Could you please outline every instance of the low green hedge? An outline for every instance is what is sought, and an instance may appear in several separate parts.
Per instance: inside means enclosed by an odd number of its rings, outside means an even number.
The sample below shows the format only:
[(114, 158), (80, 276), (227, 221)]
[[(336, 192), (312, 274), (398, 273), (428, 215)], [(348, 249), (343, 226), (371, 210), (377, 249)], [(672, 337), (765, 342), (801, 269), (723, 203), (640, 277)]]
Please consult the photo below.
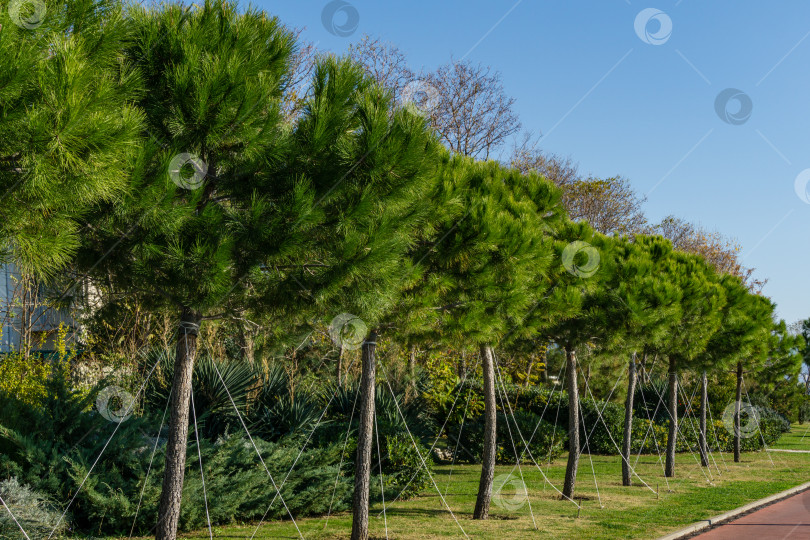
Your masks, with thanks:
[[(521, 461), (529, 461), (532, 457), (538, 462), (558, 457), (564, 449), (567, 438), (566, 432), (561, 426), (556, 427), (530, 412), (516, 411), (513, 417), (499, 412), (496, 419), (497, 439), (496, 459), (498, 463), (515, 463), (516, 459), (515, 451), (521, 457)], [(460, 425), (448, 426), (447, 434), (451, 447), (458, 448), (455, 457), (457, 461), (475, 463), (480, 462), (484, 446), (484, 416), (479, 416)], [(529, 452), (526, 452), (526, 443), (528, 443)]]
[[(543, 436), (531, 444), (532, 455), (557, 455), (567, 447), (567, 429), (569, 412), (567, 392), (559, 390), (553, 391), (545, 388), (506, 385), (506, 394), (523, 433), (523, 424), (534, 424), (526, 428), (530, 434), (537, 422), (542, 419), (541, 435), (556, 432), (554, 448), (550, 448), (552, 436)], [(622, 444), (625, 411), (623, 404), (594, 400), (587, 397), (581, 400), (580, 443), (582, 450), (593, 454), (618, 455)], [(666, 449), (669, 423), (666, 410), (660, 406), (650, 428), (651, 421), (645, 417), (634, 417), (631, 441), (632, 452), (655, 453)], [(759, 429), (742, 437), (741, 447), (743, 451), (754, 451), (762, 449), (764, 444), (770, 446), (785, 432), (790, 431), (790, 423), (775, 410), (757, 406)], [(483, 445), (483, 417), (479, 416), (466, 420), (461, 440), (462, 446), (456, 458), (468, 461), (479, 462)], [(505, 463), (514, 462), (515, 458), (506, 424), (506, 417), (512, 423), (510, 411), (505, 414), (498, 399), (498, 460)], [(678, 420), (680, 425), (676, 448), (677, 452), (697, 451), (698, 423), (691, 418)], [(712, 450), (721, 449), (729, 452), (733, 450), (733, 433), (729, 432), (720, 418), (709, 424), (708, 443)], [(447, 430), (450, 446), (456, 443), (459, 424), (451, 424)], [(472, 383), (470, 387), (483, 398), (481, 383)], [(635, 414), (647, 414), (644, 409), (636, 409)], [(519, 443), (513, 427), (513, 438)]]
[[(635, 453), (639, 452), (653, 454), (665, 451), (668, 439), (669, 422), (659, 423), (652, 423), (652, 431), (648, 419), (633, 419), (631, 450)], [(760, 423), (761, 431), (757, 430), (749, 434), (745, 433), (741, 440), (741, 451), (756, 451), (763, 449), (763, 435), (766, 444), (770, 445), (776, 441), (782, 433), (777, 423), (764, 419)], [(727, 429), (722, 420), (716, 420), (712, 423), (707, 423), (707, 445), (711, 451), (733, 452), (733, 433)], [(676, 446), (676, 452), (698, 452), (698, 442), (699, 424), (696, 419), (679, 419), (679, 430)]]

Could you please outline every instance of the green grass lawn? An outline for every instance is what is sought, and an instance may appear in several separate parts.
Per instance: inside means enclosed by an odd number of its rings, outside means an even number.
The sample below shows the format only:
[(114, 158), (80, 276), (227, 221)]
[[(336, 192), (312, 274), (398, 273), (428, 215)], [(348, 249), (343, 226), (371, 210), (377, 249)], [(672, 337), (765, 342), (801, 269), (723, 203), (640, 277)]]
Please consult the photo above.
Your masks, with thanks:
[[(621, 487), (621, 460), (615, 456), (593, 456), (593, 470), (587, 453), (581, 457), (576, 490), (582, 508), (577, 518), (577, 507), (570, 501), (562, 500), (533, 464), (523, 464), (522, 471), (528, 489), (528, 502), (521, 504), (499, 506), (494, 500), (488, 521), (472, 521), (480, 467), (471, 465), (455, 466), (450, 476), (450, 466), (437, 467), (434, 478), (459, 523), (469, 537), (478, 539), (525, 538), (576, 538), (581, 539), (652, 538), (810, 480), (810, 454), (775, 452), (743, 453), (742, 462), (735, 464), (730, 454), (715, 454), (711, 470), (702, 469), (691, 454), (679, 454), (676, 459), (676, 477), (666, 482), (658, 456), (642, 455), (636, 467), (637, 474), (651, 487), (645, 487), (634, 477), (634, 487)], [(414, 499), (389, 505), (386, 512), (388, 537), (402, 539), (448, 538), (464, 537), (461, 531), (434, 488)], [(305, 538), (348, 538), (351, 530), (351, 514), (342, 513), (329, 517), (302, 519), (296, 523)], [(794, 425), (792, 433), (783, 436), (775, 447), (810, 450), (810, 425)], [(263, 523), (256, 535), (257, 539), (299, 537), (292, 522)], [(256, 525), (215, 527), (213, 537), (233, 539), (251, 538)], [(372, 508), (371, 535), (375, 538), (386, 538), (386, 524), (380, 504)], [(555, 486), (561, 488), (567, 455), (543, 469)], [(184, 537), (198, 539), (209, 538), (205, 529)], [(516, 491), (508, 486), (502, 492), (509, 503)], [(499, 466), (496, 475), (509, 474), (513, 467)]]
[(772, 448), (780, 449), (801, 450), (806, 450), (810, 451), (810, 423), (804, 425), (794, 424), (791, 432), (783, 435)]

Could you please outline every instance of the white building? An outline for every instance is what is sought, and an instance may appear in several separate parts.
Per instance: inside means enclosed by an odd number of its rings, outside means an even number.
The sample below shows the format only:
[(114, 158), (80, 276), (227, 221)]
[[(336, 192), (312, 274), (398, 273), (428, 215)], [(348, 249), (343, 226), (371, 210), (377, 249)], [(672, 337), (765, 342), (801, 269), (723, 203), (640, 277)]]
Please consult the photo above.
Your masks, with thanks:
[(78, 326), (77, 322), (65, 311), (57, 310), (48, 306), (44, 288), (38, 286), (26, 285), (14, 264), (0, 265), (0, 330), (3, 334), (0, 338), (0, 353), (23, 350), (27, 336), (33, 351), (46, 352), (55, 350), (57, 333), (61, 322), (67, 327), (68, 342), (75, 342)]

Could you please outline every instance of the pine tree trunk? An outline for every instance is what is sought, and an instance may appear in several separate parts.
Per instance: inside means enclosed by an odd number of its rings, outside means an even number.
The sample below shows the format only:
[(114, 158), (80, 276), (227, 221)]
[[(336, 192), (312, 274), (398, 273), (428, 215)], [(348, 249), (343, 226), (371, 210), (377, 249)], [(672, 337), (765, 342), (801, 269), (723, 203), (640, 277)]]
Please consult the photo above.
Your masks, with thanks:
[(568, 498), (573, 499), (577, 473), (579, 456), (579, 406), (577, 376), (576, 368), (577, 368), (576, 354), (572, 347), (566, 347), (566, 356), (569, 409), (568, 413), (569, 419), (568, 423), (569, 427), (568, 433), (569, 437), (569, 452), (565, 476), (563, 491), (563, 495)]
[(202, 316), (189, 310), (183, 310), (179, 326), (171, 396), (169, 430), (165, 453), (165, 467), (158, 516), (155, 540), (176, 540), (180, 512), (189, 424), (189, 402), (191, 393), (193, 370), (197, 347), (197, 334)]
[(742, 363), (738, 362), (737, 366), (736, 381), (736, 397), (734, 417), (734, 437), (733, 441), (734, 451), (734, 462), (740, 462), (741, 452), (740, 427), (741, 403), (742, 376), (743, 374), (742, 367)]
[(341, 343), (338, 349), (338, 355), (336, 365), (336, 378), (338, 387), (342, 387), (343, 383), (344, 374), (343, 373), (343, 347)]
[(667, 446), (665, 473), (666, 477), (674, 477), (674, 465), (678, 424), (677, 398), (678, 386), (677, 381), (676, 362), (674, 358), (670, 358), (669, 371), (669, 389), (668, 404), (670, 419)]
[(371, 330), (362, 347), (362, 367), (361, 384), (360, 423), (357, 438), (357, 450), (355, 466), (355, 482), (353, 498), (352, 540), (368, 540), (369, 502), (372, 445), (375, 408), (375, 398), (376, 372), (375, 353), (377, 337), (376, 330)]
[(485, 408), (484, 446), (482, 460), (482, 467), (477, 498), (474, 513), (474, 519), (487, 519), (490, 506), (495, 469), (496, 447), (496, 406), (494, 360), (492, 348), (488, 345), (482, 345), (480, 350), (481, 354), (484, 384), (483, 388), (484, 392)]
[(627, 486), (632, 486), (631, 472), (629, 464), (632, 434), (633, 404), (637, 376), (636, 375), (636, 353), (633, 353), (631, 360), (629, 362), (628, 386), (625, 407), (625, 416), (623, 436), (622, 463), (622, 485)]
[(708, 382), (706, 372), (703, 370), (701, 380), (701, 400), (700, 405), (701, 411), (700, 415), (699, 438), (699, 446), (701, 465), (705, 467), (709, 467), (707, 440), (707, 418), (708, 396)]

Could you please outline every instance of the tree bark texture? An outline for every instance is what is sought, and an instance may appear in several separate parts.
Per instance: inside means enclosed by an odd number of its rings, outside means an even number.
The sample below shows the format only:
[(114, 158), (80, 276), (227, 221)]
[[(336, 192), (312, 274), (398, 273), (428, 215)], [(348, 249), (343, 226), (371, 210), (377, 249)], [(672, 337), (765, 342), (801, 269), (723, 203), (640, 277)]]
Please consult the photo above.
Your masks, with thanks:
[(742, 363), (738, 361), (736, 376), (736, 397), (734, 417), (734, 436), (733, 440), (734, 452), (734, 462), (740, 462), (741, 452), (740, 427), (741, 403), (741, 395), (743, 374)]
[(665, 472), (665, 476), (670, 477), (674, 477), (674, 467), (676, 444), (678, 428), (678, 412), (677, 407), (678, 403), (677, 398), (678, 387), (676, 367), (676, 362), (674, 358), (670, 358), (669, 365), (669, 383), (668, 406), (670, 418), (667, 446)]
[(362, 346), (362, 369), (360, 394), (360, 421), (357, 439), (357, 450), (355, 466), (355, 481), (353, 497), (352, 540), (368, 540), (369, 502), (371, 467), (371, 461), (375, 408), (376, 365), (375, 358), (376, 343), (378, 335), (375, 330), (371, 330)]
[(482, 345), (480, 350), (482, 362), (484, 385), (483, 384), (485, 408), (484, 446), (482, 460), (482, 467), (478, 493), (474, 513), (474, 519), (487, 519), (489, 514), (495, 469), (496, 449), (496, 406), (495, 383), (494, 356), (492, 349), (489, 345)]
[(182, 311), (179, 326), (173, 376), (168, 433), (165, 456), (165, 467), (161, 494), (155, 540), (175, 540), (177, 536), (177, 529), (180, 513), (189, 425), (189, 402), (191, 393), (193, 370), (197, 349), (197, 335), (202, 316), (188, 309)]
[(705, 467), (709, 467), (707, 437), (707, 418), (708, 396), (708, 382), (706, 372), (703, 370), (701, 380), (701, 393), (699, 431), (699, 448), (701, 465)]
[(629, 362), (628, 379), (628, 386), (625, 407), (625, 416), (623, 436), (622, 457), (622, 484), (627, 487), (632, 485), (630, 465), (629, 464), (632, 435), (633, 403), (637, 377), (636, 372), (636, 355), (634, 352)]
[(566, 469), (563, 491), (563, 495), (568, 498), (572, 499), (574, 492), (578, 467), (580, 443), (579, 440), (579, 405), (577, 375), (577, 363), (576, 354), (573, 348), (566, 347), (566, 358), (569, 408), (568, 415), (569, 454)]

